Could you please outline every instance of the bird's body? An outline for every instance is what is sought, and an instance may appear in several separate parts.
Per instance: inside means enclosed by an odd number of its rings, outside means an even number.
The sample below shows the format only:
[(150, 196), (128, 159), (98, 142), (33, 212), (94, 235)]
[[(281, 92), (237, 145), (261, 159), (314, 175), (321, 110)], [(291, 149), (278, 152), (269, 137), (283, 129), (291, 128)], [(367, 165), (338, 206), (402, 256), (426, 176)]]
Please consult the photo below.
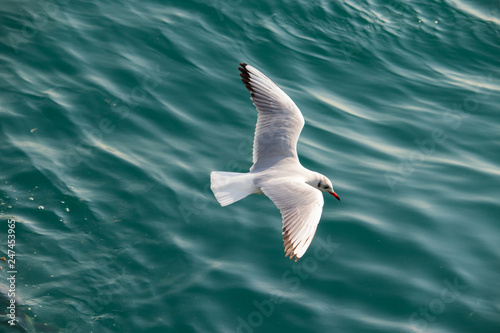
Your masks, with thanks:
[(219, 172), (215, 171), (211, 173), (211, 189), (221, 205), (225, 206), (242, 199), (250, 194), (265, 194), (272, 200), (281, 212), (283, 220), (283, 236), (286, 255), (297, 260), (305, 253), (313, 238), (320, 219), (324, 200), (321, 192), (328, 192), (340, 200), (338, 196), (333, 190), (331, 183), (325, 176), (307, 169), (300, 164), (296, 149), (297, 141), (304, 124), (304, 119), (300, 111), (291, 99), (273, 82), (254, 67), (241, 63), (240, 69), (242, 80), (249, 91), (259, 113), (255, 133), (253, 152), (253, 164), (248, 173)]

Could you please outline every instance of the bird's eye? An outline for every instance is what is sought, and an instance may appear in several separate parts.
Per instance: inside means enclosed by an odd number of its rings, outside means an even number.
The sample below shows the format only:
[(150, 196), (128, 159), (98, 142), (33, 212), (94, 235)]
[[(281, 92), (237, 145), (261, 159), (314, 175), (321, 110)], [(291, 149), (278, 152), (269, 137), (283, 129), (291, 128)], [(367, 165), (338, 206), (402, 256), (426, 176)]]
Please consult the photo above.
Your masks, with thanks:
[(330, 187), (327, 185), (325, 185), (324, 188), (327, 189)]

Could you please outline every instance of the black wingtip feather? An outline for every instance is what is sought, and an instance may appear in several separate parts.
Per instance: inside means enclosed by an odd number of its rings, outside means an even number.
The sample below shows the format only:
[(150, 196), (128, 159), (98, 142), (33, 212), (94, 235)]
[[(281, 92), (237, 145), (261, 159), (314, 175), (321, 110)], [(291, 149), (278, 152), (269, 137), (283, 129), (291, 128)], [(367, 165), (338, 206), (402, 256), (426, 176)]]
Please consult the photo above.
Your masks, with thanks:
[(252, 98), (253, 96), (253, 91), (254, 91), (252, 86), (250, 83), (250, 74), (246, 67), (248, 65), (245, 63), (240, 63), (238, 64), (242, 67), (238, 67), (238, 68), (240, 72), (241, 79), (245, 86), (251, 94)]

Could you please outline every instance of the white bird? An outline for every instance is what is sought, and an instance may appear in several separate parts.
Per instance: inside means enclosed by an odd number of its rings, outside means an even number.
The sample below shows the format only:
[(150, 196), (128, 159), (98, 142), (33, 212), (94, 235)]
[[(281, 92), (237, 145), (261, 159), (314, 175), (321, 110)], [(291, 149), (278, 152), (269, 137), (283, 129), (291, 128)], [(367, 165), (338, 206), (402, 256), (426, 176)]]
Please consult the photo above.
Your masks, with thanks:
[(306, 169), (300, 164), (296, 149), (298, 139), (304, 124), (304, 119), (299, 109), (287, 94), (282, 91), (275, 83), (255, 68), (244, 63), (240, 63), (240, 69), (242, 80), (249, 92), (258, 112), (258, 117), (255, 131), (253, 149), (253, 165), (248, 173), (240, 173), (212, 171), (211, 176), (211, 189), (221, 206), (226, 206), (242, 199), (251, 194), (264, 194), (270, 198), (281, 212), (283, 223), (283, 237), (286, 256), (296, 261), (304, 255), (314, 236), (320, 219), (324, 202), (322, 192), (328, 192), (340, 201), (339, 197), (335, 192), (329, 179), (319, 173)]

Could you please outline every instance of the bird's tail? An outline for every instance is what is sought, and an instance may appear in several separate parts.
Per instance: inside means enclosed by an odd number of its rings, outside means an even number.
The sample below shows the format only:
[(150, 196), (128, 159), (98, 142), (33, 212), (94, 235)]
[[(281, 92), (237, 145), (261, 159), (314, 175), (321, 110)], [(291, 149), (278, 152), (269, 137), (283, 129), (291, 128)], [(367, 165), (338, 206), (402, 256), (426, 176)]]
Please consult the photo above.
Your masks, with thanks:
[(253, 193), (259, 193), (258, 188), (255, 187), (253, 180), (254, 176), (249, 173), (243, 173), (225, 172), (213, 171), (210, 176), (211, 182), (211, 188), (217, 200), (222, 206), (226, 206), (240, 200)]

